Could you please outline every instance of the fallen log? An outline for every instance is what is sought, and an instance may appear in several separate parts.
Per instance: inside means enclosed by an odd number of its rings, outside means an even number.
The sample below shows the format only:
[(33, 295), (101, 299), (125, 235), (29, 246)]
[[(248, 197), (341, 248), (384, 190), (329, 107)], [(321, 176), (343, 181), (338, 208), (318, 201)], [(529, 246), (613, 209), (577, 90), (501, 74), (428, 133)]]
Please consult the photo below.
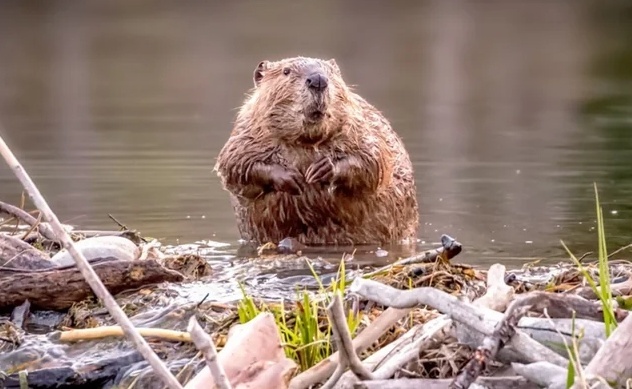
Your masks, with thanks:
[[(94, 295), (90, 287), (77, 267), (72, 266), (34, 271), (18, 269), (0, 269), (0, 309), (18, 306), (28, 299), (33, 308), (51, 310), (61, 310), (69, 308), (75, 303)], [(142, 286), (164, 282), (178, 282), (184, 280), (183, 276), (177, 272), (164, 267), (154, 260), (134, 261), (102, 259), (91, 263), (92, 267), (110, 293), (115, 294), (124, 290), (137, 288)]]

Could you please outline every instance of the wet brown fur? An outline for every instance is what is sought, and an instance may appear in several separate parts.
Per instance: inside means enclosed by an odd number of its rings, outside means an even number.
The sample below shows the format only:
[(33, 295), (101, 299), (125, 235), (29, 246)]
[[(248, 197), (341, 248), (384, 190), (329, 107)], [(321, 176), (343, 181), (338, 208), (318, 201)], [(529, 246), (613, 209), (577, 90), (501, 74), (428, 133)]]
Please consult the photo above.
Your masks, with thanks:
[[(415, 238), (418, 225), (418, 208), (412, 165), (403, 143), (380, 112), (347, 86), (335, 61), (296, 57), (273, 62), (263, 60), (256, 68), (254, 74), (255, 87), (250, 91), (238, 114), (230, 137), (220, 152), (215, 167), (225, 189), (229, 191), (242, 239), (265, 243), (292, 237), (307, 245), (330, 244), (387, 244)], [(328, 88), (321, 94), (313, 94), (305, 84), (306, 77), (315, 70), (328, 77)], [(327, 177), (309, 184), (306, 179), (313, 164), (323, 167)], [(320, 121), (310, 116), (315, 110), (325, 114)]]

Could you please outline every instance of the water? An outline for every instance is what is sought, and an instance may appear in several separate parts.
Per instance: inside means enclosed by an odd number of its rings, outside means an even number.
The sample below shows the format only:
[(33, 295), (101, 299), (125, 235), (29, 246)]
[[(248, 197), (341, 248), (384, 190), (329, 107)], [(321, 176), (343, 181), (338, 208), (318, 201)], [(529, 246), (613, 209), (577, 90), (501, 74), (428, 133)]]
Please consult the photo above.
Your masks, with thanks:
[[(405, 142), (415, 165), (421, 211), (420, 237), (428, 246), (437, 242), (441, 233), (451, 234), (465, 246), (459, 259), (483, 266), (499, 260), (512, 267), (537, 258), (564, 258), (560, 238), (579, 254), (596, 248), (593, 181), (599, 185), (611, 250), (632, 241), (632, 88), (632, 8), (623, 1), (487, 2), (447, 1), (323, 1), (300, 4), (286, 0), (271, 2), (116, 2), (4, 1), (0, 7), (0, 114), (5, 138), (62, 221), (91, 229), (116, 229), (108, 214), (147, 235), (173, 243), (188, 243), (203, 239), (229, 243), (232, 251), (239, 238), (229, 200), (212, 171), (214, 159), (227, 138), (236, 111), (252, 81), (252, 71), (260, 60), (302, 55), (336, 59), (346, 80), (388, 117)], [(0, 166), (0, 200), (19, 204), (21, 187), (6, 166)]]

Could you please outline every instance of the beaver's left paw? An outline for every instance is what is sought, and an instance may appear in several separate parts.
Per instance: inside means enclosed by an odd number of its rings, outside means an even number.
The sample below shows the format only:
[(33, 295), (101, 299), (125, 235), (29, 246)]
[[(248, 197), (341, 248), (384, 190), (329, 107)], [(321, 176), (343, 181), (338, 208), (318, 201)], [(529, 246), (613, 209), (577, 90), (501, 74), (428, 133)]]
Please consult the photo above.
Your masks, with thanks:
[(320, 182), (330, 182), (334, 175), (334, 165), (332, 161), (329, 157), (324, 157), (319, 160), (313, 163), (307, 170), (305, 175), (306, 181), (309, 184)]

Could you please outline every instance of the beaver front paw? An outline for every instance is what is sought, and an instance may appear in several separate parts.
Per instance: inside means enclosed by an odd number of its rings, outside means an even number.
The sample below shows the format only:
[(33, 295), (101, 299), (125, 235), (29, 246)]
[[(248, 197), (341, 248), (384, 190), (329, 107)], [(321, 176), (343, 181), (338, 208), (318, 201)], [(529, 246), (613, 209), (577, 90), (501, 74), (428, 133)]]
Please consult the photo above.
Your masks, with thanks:
[(290, 170), (278, 165), (275, 165), (270, 169), (269, 178), (275, 191), (286, 192), (296, 195), (301, 193), (303, 184), (303, 178), (299, 171)]
[(310, 165), (305, 174), (306, 182), (310, 184), (318, 182), (322, 182), (329, 183), (334, 175), (334, 165), (330, 158), (324, 157)]

